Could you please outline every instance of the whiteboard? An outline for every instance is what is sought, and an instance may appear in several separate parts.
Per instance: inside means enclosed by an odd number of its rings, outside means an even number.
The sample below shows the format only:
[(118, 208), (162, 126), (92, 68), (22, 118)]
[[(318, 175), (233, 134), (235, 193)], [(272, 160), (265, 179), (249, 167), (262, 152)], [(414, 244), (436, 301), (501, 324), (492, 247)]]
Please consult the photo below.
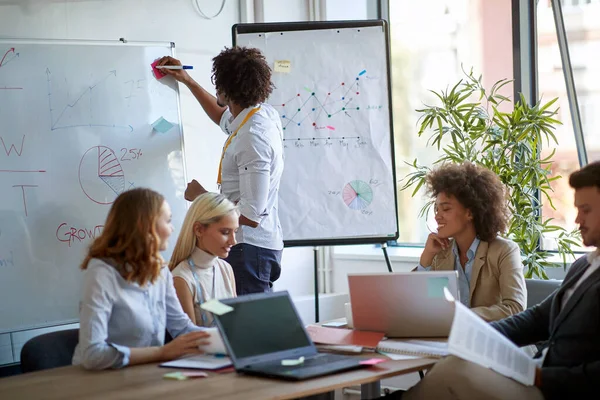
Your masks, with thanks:
[[(149, 187), (164, 195), (172, 208), (174, 227), (180, 227), (187, 208), (182, 194), (186, 183), (177, 86), (171, 78), (158, 81), (152, 75), (150, 63), (158, 57), (172, 54), (171, 43), (150, 44), (110, 42), (67, 42), (16, 40), (0, 39), (0, 333), (77, 321), (82, 273), (79, 266), (92, 239), (100, 233), (110, 206), (118, 194), (133, 187)], [(171, 125), (163, 134), (150, 125), (161, 117), (166, 121), (163, 131)], [(168, 258), (172, 248), (163, 255)]]
[(387, 27), (384, 21), (358, 21), (352, 22), (292, 23), (284, 24), (238, 24), (233, 27), (234, 45), (260, 48), (273, 70), (273, 81), (275, 89), (267, 102), (279, 111), (283, 124), (285, 166), (280, 188), (279, 213), (286, 246), (384, 242), (398, 238), (395, 171), (391, 117)]

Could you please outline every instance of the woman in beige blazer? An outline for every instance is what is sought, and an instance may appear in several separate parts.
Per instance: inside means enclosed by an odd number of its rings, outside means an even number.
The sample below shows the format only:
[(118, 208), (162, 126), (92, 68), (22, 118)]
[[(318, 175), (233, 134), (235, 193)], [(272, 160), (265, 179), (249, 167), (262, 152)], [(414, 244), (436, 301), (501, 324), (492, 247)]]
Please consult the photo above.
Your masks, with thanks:
[(435, 218), (438, 225), (438, 232), (429, 234), (417, 271), (432, 271), (457, 270), (459, 277), (459, 287), (460, 301), (486, 321), (493, 321), (508, 317), (524, 310), (526, 306), (526, 289), (519, 247), (515, 242), (497, 236), (506, 230), (508, 222), (508, 212), (505, 187), (496, 175), (488, 169), (469, 163), (462, 164), (447, 164), (431, 171), (426, 179), (428, 193), (435, 199)]

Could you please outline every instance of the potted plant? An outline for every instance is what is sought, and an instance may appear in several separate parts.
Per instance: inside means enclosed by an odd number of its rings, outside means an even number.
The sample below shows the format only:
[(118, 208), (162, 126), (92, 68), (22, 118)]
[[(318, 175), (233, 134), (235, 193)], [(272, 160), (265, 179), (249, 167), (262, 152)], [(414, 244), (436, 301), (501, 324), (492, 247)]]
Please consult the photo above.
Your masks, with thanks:
[[(427, 105), (419, 111), (418, 136), (431, 132), (427, 146), (436, 146), (441, 155), (433, 164), (470, 162), (484, 166), (497, 174), (508, 189), (511, 215), (508, 232), (502, 235), (518, 243), (521, 250), (526, 278), (537, 277), (548, 279), (544, 268), (554, 265), (549, 260), (551, 253), (539, 247), (544, 235), (554, 235), (564, 268), (573, 257), (572, 246), (580, 246), (578, 231), (568, 232), (542, 215), (541, 197), (554, 209), (550, 195), (552, 181), (563, 178), (551, 175), (551, 166), (554, 150), (547, 156), (541, 159), (542, 145), (559, 144), (553, 132), (559, 121), (554, 118), (558, 111), (553, 106), (557, 99), (533, 105), (528, 105), (523, 96), (511, 107), (507, 107), (511, 100), (499, 93), (500, 89), (512, 81), (504, 79), (495, 83), (488, 92), (483, 86), (481, 76), (475, 77), (472, 70), (451, 89), (433, 93), (439, 101), (440, 105)], [(412, 196), (416, 195), (425, 182), (425, 177), (431, 168), (420, 165), (416, 159), (410, 164), (413, 170), (404, 179), (402, 190), (413, 188)], [(420, 217), (426, 216), (433, 203), (432, 199), (421, 210)], [(502, 112), (501, 109), (511, 108), (511, 112)]]

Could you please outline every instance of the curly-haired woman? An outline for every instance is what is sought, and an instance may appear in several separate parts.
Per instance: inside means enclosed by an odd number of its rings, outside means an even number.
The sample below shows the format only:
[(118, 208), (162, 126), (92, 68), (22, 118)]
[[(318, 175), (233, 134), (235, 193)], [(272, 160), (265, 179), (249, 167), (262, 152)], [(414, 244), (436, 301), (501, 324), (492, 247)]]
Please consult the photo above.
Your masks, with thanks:
[(515, 242), (500, 237), (499, 234), (506, 230), (509, 216), (505, 187), (497, 176), (488, 169), (469, 163), (446, 164), (431, 171), (426, 177), (427, 191), (435, 200), (435, 219), (438, 225), (438, 231), (429, 235), (423, 251), (417, 271), (430, 271), (456, 270), (459, 277), (458, 282), (460, 301), (485, 320), (494, 321), (516, 314), (524, 310), (526, 306), (526, 289), (519, 247)]

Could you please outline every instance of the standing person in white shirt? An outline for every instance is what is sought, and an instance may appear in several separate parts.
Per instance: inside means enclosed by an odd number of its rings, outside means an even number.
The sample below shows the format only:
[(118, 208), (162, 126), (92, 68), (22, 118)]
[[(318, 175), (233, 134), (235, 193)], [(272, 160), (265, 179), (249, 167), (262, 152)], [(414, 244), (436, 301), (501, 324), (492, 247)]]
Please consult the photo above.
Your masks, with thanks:
[[(226, 260), (233, 267), (238, 295), (270, 291), (273, 283), (280, 276), (283, 239), (278, 213), (278, 191), (283, 168), (283, 132), (279, 114), (273, 107), (264, 103), (272, 91), (271, 70), (258, 48), (232, 47), (224, 50), (213, 59), (212, 80), (216, 88), (216, 97), (210, 94), (183, 70), (161, 69), (165, 74), (170, 75), (189, 88), (212, 121), (219, 125), (228, 137), (223, 147), (217, 180), (222, 194), (237, 205), (240, 212), (239, 224), (240, 228), (236, 236), (238, 244), (232, 248)], [(190, 201), (208, 191), (194, 179), (186, 189), (185, 198)], [(180, 61), (170, 57), (162, 57), (156, 66), (181, 65)]]

